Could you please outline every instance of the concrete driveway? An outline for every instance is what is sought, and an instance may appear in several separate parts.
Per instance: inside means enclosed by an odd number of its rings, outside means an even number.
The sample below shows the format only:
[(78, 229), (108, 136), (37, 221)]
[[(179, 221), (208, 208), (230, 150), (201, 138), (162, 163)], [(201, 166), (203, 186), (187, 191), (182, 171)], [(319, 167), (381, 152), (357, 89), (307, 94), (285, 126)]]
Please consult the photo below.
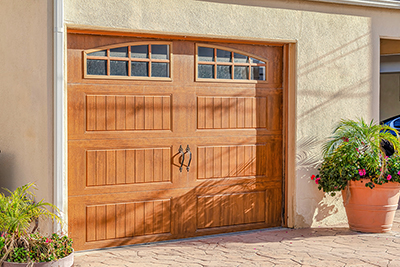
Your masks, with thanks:
[(333, 228), (292, 229), (280, 228), (250, 231), (231, 234), (227, 234), (175, 241), (130, 246), (75, 253), (75, 267), (92, 266), (100, 267), (111, 266), (117, 267), (128, 266), (191, 266), (195, 267), (208, 266), (329, 266), (400, 266), (400, 209), (396, 215), (395, 221), (392, 232), (384, 234), (368, 234), (349, 231), (346, 225)]

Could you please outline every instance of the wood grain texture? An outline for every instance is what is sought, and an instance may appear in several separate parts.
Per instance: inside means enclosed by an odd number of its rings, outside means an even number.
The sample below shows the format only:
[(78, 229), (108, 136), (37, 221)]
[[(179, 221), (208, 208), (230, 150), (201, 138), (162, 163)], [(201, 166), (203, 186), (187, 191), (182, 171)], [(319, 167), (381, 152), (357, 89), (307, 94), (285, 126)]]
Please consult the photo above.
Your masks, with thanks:
[(197, 129), (234, 129), (257, 128), (262, 128), (270, 130), (282, 130), (282, 96), (279, 94), (272, 94), (265, 97), (231, 97), (209, 96), (199, 96), (197, 99)]
[(86, 152), (87, 158), (86, 171), (87, 187), (108, 185), (129, 184), (141, 183), (164, 182), (172, 180), (170, 172), (171, 166), (171, 148), (141, 148), (139, 149), (113, 150), (89, 150)]
[(170, 221), (171, 208), (170, 199), (160, 199), (162, 200), (157, 200), (137, 202), (130, 202), (113, 204), (91, 205), (86, 207), (86, 240), (87, 242), (120, 238), (165, 233), (169, 233), (171, 230), (171, 219)]
[(268, 144), (258, 144), (256, 145), (242, 145), (220, 146), (199, 146), (197, 152), (197, 157), (198, 179), (220, 178), (254, 176), (266, 176), (266, 169), (260, 167), (265, 165), (267, 161), (266, 157), (258, 156), (264, 154)]
[[(67, 35), (68, 80), (67, 89), (68, 98), (68, 230), (74, 241), (75, 251), (141, 243), (276, 226), (281, 225), (284, 145), (283, 141), (284, 117), (283, 102), (284, 97), (283, 56), (282, 45), (254, 45), (226, 42), (222, 44), (208, 39), (208, 45), (226, 46), (227, 51), (238, 50), (268, 59), (267, 82), (207, 81), (196, 81), (195, 42), (182, 39), (160, 40), (155, 37), (114, 36), (76, 33)], [(84, 74), (84, 50), (107, 46), (120, 46), (125, 43), (171, 41), (171, 80), (87, 79)], [(181, 145), (184, 150), (188, 144), (192, 150), (191, 170), (187, 171), (188, 153), (180, 173), (181, 157), (177, 150)]]
[(171, 96), (156, 96), (108, 95), (86, 95), (86, 131), (123, 131), (146, 130), (171, 130), (170, 120), (171, 114)]
[(265, 216), (266, 212), (265, 207), (265, 191), (259, 191), (257, 192), (249, 192), (229, 194), (205, 196), (198, 196), (197, 201), (197, 229), (209, 228), (233, 225), (256, 223), (265, 221)]

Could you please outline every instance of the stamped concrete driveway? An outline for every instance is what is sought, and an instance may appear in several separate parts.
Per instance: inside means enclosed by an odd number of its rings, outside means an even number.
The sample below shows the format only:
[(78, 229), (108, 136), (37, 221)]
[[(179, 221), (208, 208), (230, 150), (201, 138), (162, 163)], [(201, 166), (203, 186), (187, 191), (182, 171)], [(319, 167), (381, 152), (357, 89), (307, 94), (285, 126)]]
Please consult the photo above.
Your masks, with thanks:
[(400, 210), (398, 210), (392, 232), (384, 234), (367, 234), (350, 231), (345, 225), (333, 228), (289, 229), (284, 228), (259, 230), (182, 240), (122, 247), (75, 253), (75, 267), (94, 266), (98, 267), (113, 266), (143, 266), (147, 267), (156, 266), (219, 266), (333, 266), (400, 266)]

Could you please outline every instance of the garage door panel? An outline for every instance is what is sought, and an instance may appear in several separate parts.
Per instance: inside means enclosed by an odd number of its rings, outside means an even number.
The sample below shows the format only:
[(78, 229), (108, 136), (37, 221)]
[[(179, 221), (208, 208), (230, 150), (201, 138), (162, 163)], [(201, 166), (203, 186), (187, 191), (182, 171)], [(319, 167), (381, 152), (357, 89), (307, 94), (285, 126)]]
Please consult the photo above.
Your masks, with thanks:
[(116, 185), (142, 183), (165, 182), (171, 182), (171, 147), (166, 147), (162, 148), (125, 149), (117, 150), (86, 150), (86, 183), (87, 187), (109, 185)]
[(259, 111), (258, 107), (266, 107), (267, 97), (233, 97), (211, 96), (197, 96), (197, 114), (198, 122), (197, 129), (233, 129), (256, 128), (266, 128), (266, 113)]
[(266, 190), (266, 201), (265, 199), (266, 207), (266, 223), (270, 226), (280, 226), (281, 224), (282, 219), (281, 215), (282, 205), (282, 189), (280, 188), (270, 188)]
[(69, 195), (78, 195), (87, 194), (87, 195), (117, 192), (122, 192), (165, 189), (177, 187), (180, 180), (185, 178), (182, 176), (178, 176), (173, 180), (173, 172), (178, 173), (181, 160), (180, 155), (178, 152), (179, 145), (173, 146), (163, 146), (144, 144), (144, 146), (136, 147), (132, 144), (125, 146), (125, 149), (115, 148), (104, 148), (104, 145), (97, 148), (87, 148), (81, 145), (75, 145), (70, 143), (69, 146), (69, 174), (79, 176), (80, 179), (69, 180)]
[(95, 205), (90, 205), (86, 206), (86, 242), (128, 237), (166, 233), (171, 233), (171, 199), (158, 199), (155, 200), (131, 202)]
[(197, 129), (201, 130), (204, 129), (240, 129), (251, 128), (264, 129), (270, 131), (282, 131), (282, 94), (268, 94), (267, 96), (247, 97), (204, 96), (197, 96)]
[(282, 131), (283, 116), (282, 112), (283, 98), (282, 94), (272, 94), (267, 97), (267, 101), (265, 107), (263, 105), (262, 109), (267, 111), (266, 112), (266, 120), (267, 118), (266, 125), (268, 130), (273, 131)]
[(263, 144), (247, 145), (197, 146), (197, 179), (214, 179), (248, 177), (256, 177), (259, 179), (273, 177), (282, 177), (282, 170), (283, 166), (280, 156), (282, 152), (282, 139), (276, 139)]
[(256, 168), (257, 164), (265, 164), (265, 162), (262, 158), (257, 161), (256, 159), (257, 151), (260, 147), (265, 145), (260, 144), (258, 145), (241, 145), (219, 146), (199, 146), (197, 149), (197, 161), (198, 179), (222, 178), (235, 177), (241, 177), (261, 175), (261, 173), (256, 173)]
[(162, 96), (140, 95), (86, 95), (86, 131), (105, 131), (109, 132), (116, 131), (153, 130), (171, 130), (171, 95), (166, 95)]
[(99, 82), (97, 79), (90, 84), (84, 84), (78, 83), (68, 84), (68, 92), (73, 94), (78, 93), (93, 94), (108, 95), (106, 94), (114, 95), (112, 94), (121, 95), (141, 95), (145, 94), (152, 95), (169, 95), (177, 89), (169, 82), (159, 82), (155, 81), (151, 83), (147, 82), (136, 81), (134, 82), (130, 81), (126, 81), (122, 84), (104, 84), (104, 81)]
[[(197, 45), (194, 41), (180, 40), (168, 41), (172, 50), (169, 61), (170, 73), (161, 80), (153, 76), (151, 65), (162, 62), (152, 55), (152, 39), (146, 43), (149, 53), (139, 60), (131, 55), (129, 45), (126, 58), (120, 59), (127, 62), (128, 73), (127, 77), (112, 77), (113, 72), (84, 75), (85, 55), (104, 45), (135, 42), (142, 45), (147, 39), (130, 37), (110, 37), (78, 34), (68, 36), (68, 180), (68, 203), (69, 231), (74, 240), (74, 249), (79, 250), (132, 244), (281, 225), (281, 218), (283, 175), (283, 111), (282, 46), (249, 45), (223, 43), (228, 48), (218, 48), (229, 52), (232, 47), (231, 62), (222, 62), (218, 60), (219, 55), (213, 47), (215, 61), (199, 63), (213, 66), (215, 71), (211, 78), (197, 77)], [(249, 80), (232, 75), (230, 80), (221, 78), (217, 70), (229, 65), (233, 74), (247, 66)], [(146, 62), (148, 77), (137, 77), (138, 73), (129, 72), (131, 62)], [(238, 51), (247, 57), (247, 62), (236, 62), (234, 54)], [(267, 71), (260, 76), (252, 71), (260, 66)], [(101, 59), (111, 68), (111, 57)], [(164, 39), (156, 43), (166, 43)], [(209, 48), (213, 44), (203, 44)]]
[(276, 90), (282, 90), (282, 83), (273, 83), (263, 82), (262, 84), (258, 84), (255, 82), (250, 82), (242, 83), (239, 81), (236, 83), (215, 83), (204, 81), (200, 81), (193, 87), (198, 95), (231, 95), (246, 96), (263, 95)]
[(280, 179), (283, 175), (283, 162), (281, 158), (281, 156), (283, 153), (283, 143), (282, 139), (275, 139), (267, 143), (266, 148), (265, 154), (262, 156), (266, 158), (265, 171), (267, 177), (280, 177)]
[(277, 187), (260, 191), (246, 192), (239, 192), (210, 195), (199, 195), (197, 198), (197, 226), (198, 230), (209, 228), (260, 223), (263, 223), (269, 226), (281, 226), (281, 220), (282, 196), (281, 188)]
[(68, 66), (69, 65), (75, 66), (73, 68), (69, 67), (68, 69), (67, 67), (67, 77), (68, 83), (77, 82), (81, 80), (83, 75), (82, 71), (83, 67), (82, 56), (82, 50), (80, 49), (68, 49), (67, 58), (68, 62)]
[(249, 192), (226, 194), (198, 196), (197, 199), (197, 228), (200, 229), (234, 225), (265, 222), (265, 191), (259, 191), (255, 192)]

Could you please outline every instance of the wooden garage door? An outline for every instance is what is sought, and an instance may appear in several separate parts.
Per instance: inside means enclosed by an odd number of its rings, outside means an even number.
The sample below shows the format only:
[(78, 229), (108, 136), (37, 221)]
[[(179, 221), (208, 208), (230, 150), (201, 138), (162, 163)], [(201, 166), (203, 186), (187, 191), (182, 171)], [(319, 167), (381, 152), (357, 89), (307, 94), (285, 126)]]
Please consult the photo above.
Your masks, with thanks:
[(69, 33), (68, 38), (68, 226), (76, 250), (81, 250), (260, 228), (281, 226), (283, 170), (283, 115), (282, 92), (283, 46), (274, 46), (151, 39), (128, 37), (101, 36)]

